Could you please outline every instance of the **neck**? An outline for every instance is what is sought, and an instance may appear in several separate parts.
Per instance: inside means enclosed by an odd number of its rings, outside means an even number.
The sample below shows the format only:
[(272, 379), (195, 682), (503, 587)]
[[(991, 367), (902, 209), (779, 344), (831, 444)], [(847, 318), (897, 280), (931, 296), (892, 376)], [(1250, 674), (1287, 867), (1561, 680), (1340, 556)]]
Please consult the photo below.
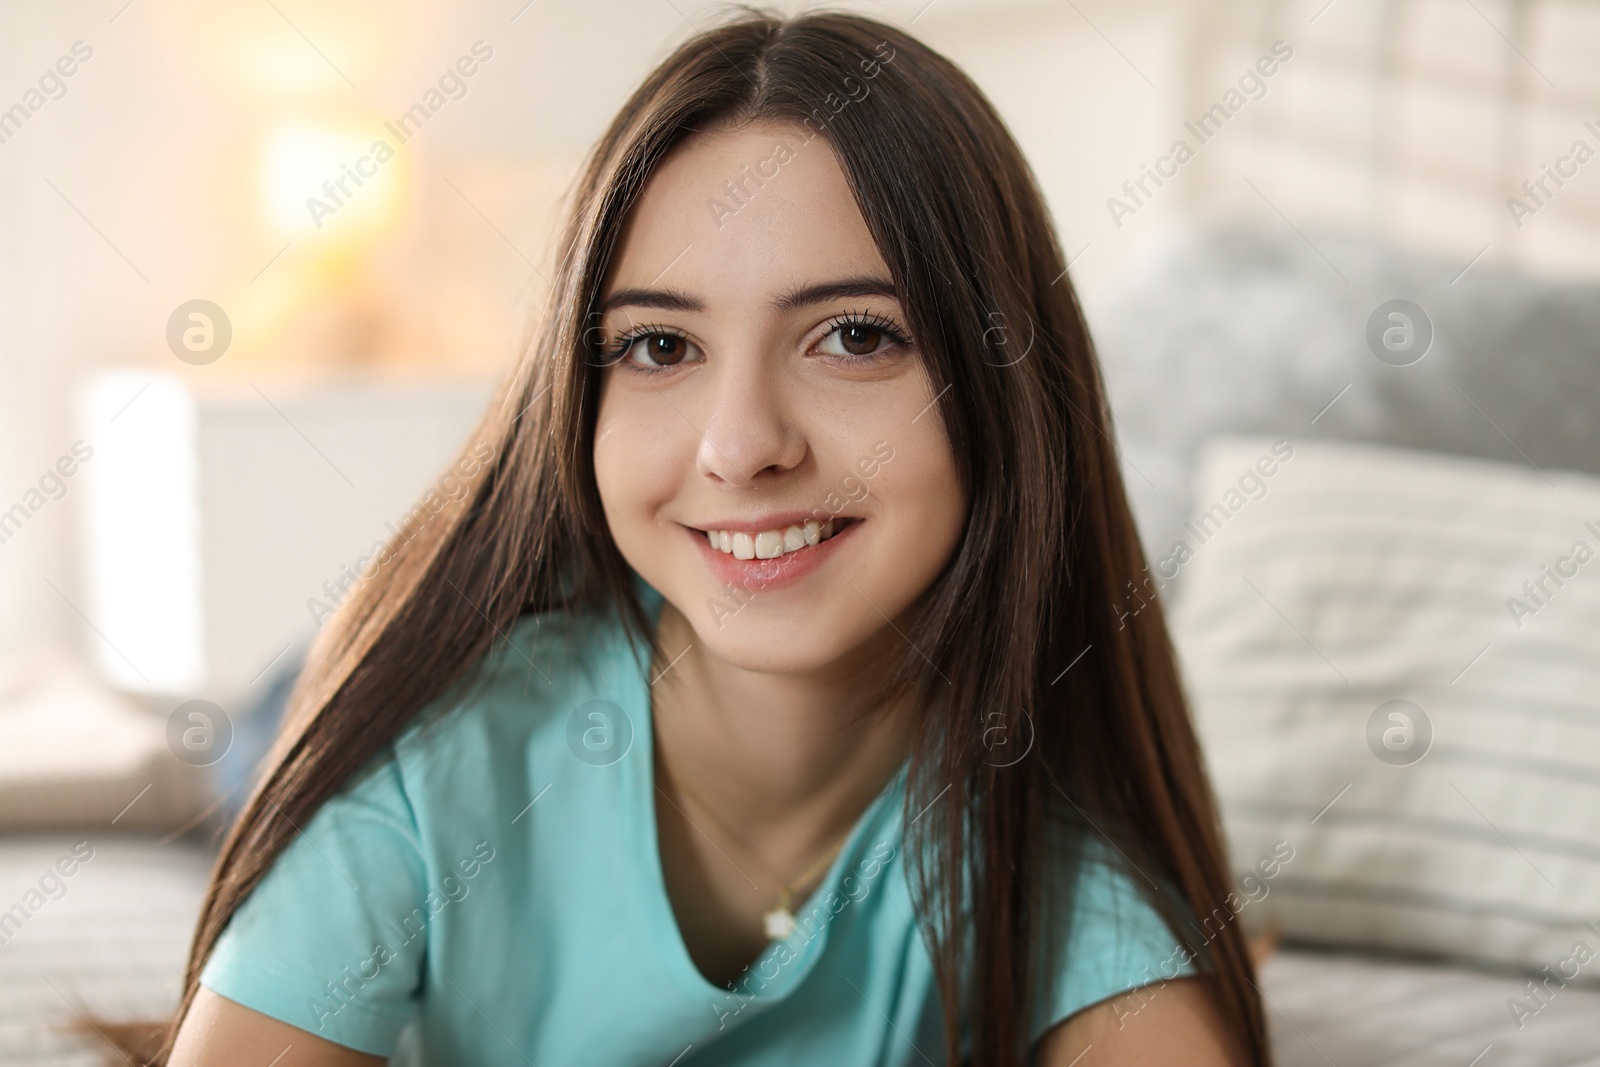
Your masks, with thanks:
[(886, 707), (862, 713), (862, 665), (883, 654), (879, 649), (861, 649), (863, 663), (844, 665), (823, 675), (787, 675), (745, 670), (704, 652), (689, 622), (669, 602), (662, 606), (658, 635), (671, 667), (651, 688), (656, 750), (672, 781), (681, 781), (725, 823), (751, 843), (766, 842), (775, 858), (823, 850), (850, 826), (895, 773), (908, 752), (915, 720), (909, 694)]

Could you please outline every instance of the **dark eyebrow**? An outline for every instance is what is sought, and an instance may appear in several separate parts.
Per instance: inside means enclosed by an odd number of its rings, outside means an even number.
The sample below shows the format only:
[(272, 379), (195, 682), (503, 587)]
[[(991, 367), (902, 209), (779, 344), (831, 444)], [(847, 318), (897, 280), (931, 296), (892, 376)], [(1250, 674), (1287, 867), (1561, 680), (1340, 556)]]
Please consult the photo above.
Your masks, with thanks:
[[(897, 292), (891, 281), (875, 276), (858, 276), (832, 282), (797, 287), (784, 292), (769, 303), (771, 310), (783, 312), (841, 297), (858, 297), (877, 296), (898, 300)], [(684, 312), (702, 312), (706, 309), (703, 301), (680, 290), (641, 288), (630, 288), (616, 291), (601, 304), (598, 310), (601, 315), (619, 306), (645, 307)]]
[(898, 295), (891, 281), (875, 276), (858, 276), (827, 283), (798, 287), (781, 294), (769, 304), (774, 311), (784, 312), (842, 297), (857, 297), (878, 296), (898, 301)]
[(704, 305), (700, 300), (678, 290), (664, 289), (630, 288), (616, 291), (598, 307), (598, 313), (603, 314), (621, 306), (645, 307), (686, 312), (699, 312), (704, 310)]

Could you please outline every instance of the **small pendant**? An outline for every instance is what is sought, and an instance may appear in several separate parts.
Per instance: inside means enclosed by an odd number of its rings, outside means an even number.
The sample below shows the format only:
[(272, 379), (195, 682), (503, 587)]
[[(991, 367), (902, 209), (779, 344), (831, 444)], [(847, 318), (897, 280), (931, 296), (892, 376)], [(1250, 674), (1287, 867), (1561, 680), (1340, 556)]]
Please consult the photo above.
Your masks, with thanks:
[(795, 929), (796, 923), (795, 917), (787, 907), (781, 904), (764, 914), (764, 925), (766, 936), (771, 940), (778, 940), (785, 939), (791, 935)]

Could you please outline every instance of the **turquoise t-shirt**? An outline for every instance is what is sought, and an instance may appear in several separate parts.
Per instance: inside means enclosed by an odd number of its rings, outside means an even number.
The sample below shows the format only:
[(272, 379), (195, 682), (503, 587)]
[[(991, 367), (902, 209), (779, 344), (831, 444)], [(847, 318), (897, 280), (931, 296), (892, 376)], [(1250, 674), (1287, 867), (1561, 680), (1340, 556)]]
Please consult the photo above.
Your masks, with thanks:
[[(900, 839), (905, 764), (864, 812), (822, 883), (797, 910), (798, 926), (788, 938), (771, 943), (730, 992), (701, 976), (681, 938), (663, 879), (656, 832), (647, 649), (628, 635), (615, 615), (574, 617), (527, 615), (489, 655), (479, 682), (454, 692), (399, 735), (375, 765), (318, 810), (231, 919), (199, 979), (221, 996), (336, 1043), (390, 1057), (405, 1027), (408, 1053), (432, 1065), (623, 1065), (691, 1067), (866, 1063), (909, 1066), (942, 1061), (941, 1013), (930, 958), (913, 916)], [(1032, 1036), (1091, 1003), (1191, 968), (1167, 928), (1127, 879), (1104, 864), (1084, 862), (1080, 870), (1075, 918), (1052, 991), (1041, 991), (1033, 1008)], [(658, 615), (661, 595), (640, 580), (648, 612)]]

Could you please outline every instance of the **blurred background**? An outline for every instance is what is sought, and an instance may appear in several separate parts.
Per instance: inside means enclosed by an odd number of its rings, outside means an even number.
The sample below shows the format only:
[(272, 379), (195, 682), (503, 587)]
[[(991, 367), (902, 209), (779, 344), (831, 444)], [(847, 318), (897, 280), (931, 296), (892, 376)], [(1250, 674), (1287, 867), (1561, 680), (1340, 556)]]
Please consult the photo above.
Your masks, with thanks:
[[(1600, 662), (1600, 572), (1574, 544), (1600, 545), (1600, 4), (1590, 0), (887, 0), (843, 5), (909, 28), (960, 64), (994, 100), (1038, 174), (1105, 364), (1129, 483), (1154, 572), (1124, 607), (1168, 601), (1241, 873), (1286, 839), (1297, 855), (1238, 919), (1285, 938), (1263, 975), (1283, 1063), (1600, 1063), (1600, 967), (1572, 961), (1578, 940), (1600, 953)], [(0, 7), (0, 1062), (97, 1063), (104, 1050), (62, 1031), (80, 1009), (132, 1016), (170, 1007), (218, 825), (239, 798), (306, 644), (421, 497), (453, 491), (446, 467), (526, 337), (551, 275), (551, 238), (581, 157), (646, 70), (721, 9), (689, 0), (402, 2), (10, 1)]]

